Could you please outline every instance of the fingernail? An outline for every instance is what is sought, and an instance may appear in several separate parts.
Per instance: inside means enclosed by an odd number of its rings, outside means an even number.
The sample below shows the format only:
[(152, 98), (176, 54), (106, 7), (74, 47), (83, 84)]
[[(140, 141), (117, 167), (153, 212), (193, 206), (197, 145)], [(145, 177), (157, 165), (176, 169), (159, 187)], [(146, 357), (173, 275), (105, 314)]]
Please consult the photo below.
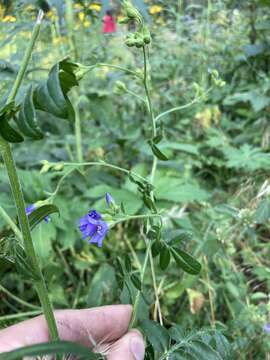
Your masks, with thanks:
[(142, 338), (138, 336), (133, 336), (130, 340), (130, 350), (135, 360), (143, 360), (144, 358), (144, 351), (145, 353), (144, 343)]

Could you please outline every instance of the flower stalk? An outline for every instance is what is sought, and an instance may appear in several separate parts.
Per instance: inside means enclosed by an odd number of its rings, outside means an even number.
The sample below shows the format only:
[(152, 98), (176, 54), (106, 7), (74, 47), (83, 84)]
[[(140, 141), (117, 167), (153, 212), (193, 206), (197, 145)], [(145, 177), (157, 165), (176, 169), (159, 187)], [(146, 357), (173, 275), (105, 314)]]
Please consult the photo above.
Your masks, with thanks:
[[(33, 244), (28, 218), (25, 211), (25, 203), (22, 190), (10, 144), (1, 137), (0, 138), (0, 150), (7, 171), (12, 192), (17, 211), (21, 231), (24, 245), (25, 252), (32, 270), (35, 275), (35, 279), (33, 280), (48, 326), (51, 339), (56, 341), (58, 338), (58, 334), (55, 320), (45, 283), (38, 261)], [(21, 85), (25, 72), (30, 61), (33, 50), (40, 31), (41, 23), (43, 15), (43, 11), (40, 11), (27, 49), (25, 54), (18, 74), (9, 96), (7, 100), (7, 104), (14, 100)]]

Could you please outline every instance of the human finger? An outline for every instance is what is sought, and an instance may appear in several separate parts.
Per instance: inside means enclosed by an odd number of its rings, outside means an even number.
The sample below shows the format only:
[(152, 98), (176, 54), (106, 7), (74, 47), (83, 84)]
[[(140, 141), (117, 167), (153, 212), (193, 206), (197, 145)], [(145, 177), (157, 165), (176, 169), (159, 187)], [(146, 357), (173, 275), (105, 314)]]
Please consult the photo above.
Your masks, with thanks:
[[(118, 339), (127, 332), (131, 316), (132, 308), (130, 305), (113, 305), (88, 309), (76, 310), (58, 310), (54, 312), (60, 339), (80, 343), (86, 346), (94, 347), (99, 343), (106, 342), (110, 342)], [(12, 350), (24, 346), (45, 342), (49, 340), (49, 331), (44, 316), (37, 317), (17, 324), (0, 331), (0, 352)]]
[(143, 360), (144, 358), (145, 348), (143, 338), (141, 334), (136, 330), (132, 330), (123, 336), (117, 341), (112, 346), (107, 357), (107, 360), (118, 360), (122, 359), (129, 360)]

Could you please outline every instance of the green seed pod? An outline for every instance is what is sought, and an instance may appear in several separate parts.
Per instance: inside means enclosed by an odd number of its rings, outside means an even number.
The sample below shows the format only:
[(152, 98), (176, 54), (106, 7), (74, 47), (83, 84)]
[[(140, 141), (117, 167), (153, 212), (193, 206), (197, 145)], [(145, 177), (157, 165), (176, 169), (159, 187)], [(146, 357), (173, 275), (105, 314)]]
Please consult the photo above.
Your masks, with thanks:
[(125, 13), (126, 11), (126, 15), (129, 19), (133, 19), (141, 23), (143, 22), (143, 21), (142, 17), (140, 13), (137, 9), (131, 2), (126, 0), (126, 1), (123, 2), (123, 6)]
[(135, 46), (138, 48), (139, 48), (143, 47), (144, 43), (143, 39), (142, 38), (138, 38), (135, 42)]
[(135, 45), (134, 40), (135, 39), (128, 38), (130, 39), (126, 39), (125, 44), (129, 47), (131, 47)]
[(144, 36), (144, 42), (145, 44), (149, 44), (151, 41), (151, 37), (149, 36)]
[(126, 92), (127, 90), (126, 85), (121, 81), (117, 80), (115, 83), (115, 85), (117, 89), (118, 90), (122, 92)]

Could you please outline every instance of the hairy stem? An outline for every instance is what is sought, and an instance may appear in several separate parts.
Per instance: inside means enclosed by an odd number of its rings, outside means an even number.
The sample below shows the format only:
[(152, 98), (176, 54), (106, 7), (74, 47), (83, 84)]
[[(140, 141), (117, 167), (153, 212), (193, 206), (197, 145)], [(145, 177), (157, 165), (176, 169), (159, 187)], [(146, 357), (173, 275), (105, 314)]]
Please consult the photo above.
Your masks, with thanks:
[[(152, 137), (154, 138), (155, 137), (157, 132), (156, 127), (156, 121), (154, 116), (152, 103), (148, 82), (148, 65), (147, 67), (148, 62), (145, 45), (143, 48), (144, 71), (143, 83), (147, 100), (149, 112), (151, 120), (152, 126)], [(159, 321), (162, 326), (163, 323), (161, 309), (159, 298), (159, 295), (157, 289), (157, 285), (154, 264), (152, 252), (150, 247), (149, 253), (149, 257), (152, 277), (156, 301), (159, 317)], [(155, 174), (157, 166), (157, 159), (154, 155), (151, 171), (150, 178), (150, 182), (153, 186)], [(151, 197), (154, 202), (154, 195), (152, 190), (151, 195)], [(147, 241), (150, 243), (150, 240)]]
[(1, 205), (0, 206), (0, 215), (3, 219), (10, 227), (13, 231), (14, 233), (21, 242), (23, 240), (22, 235), (20, 230), (7, 213)]
[[(51, 304), (48, 295), (45, 283), (34, 248), (29, 224), (25, 209), (25, 204), (22, 190), (15, 163), (13, 157), (10, 145), (0, 136), (0, 149), (7, 171), (11, 188), (17, 211), (21, 231), (24, 243), (25, 252), (36, 279), (34, 282), (45, 317), (47, 321), (51, 340), (58, 340), (58, 334)], [(6, 103), (12, 102), (15, 98), (23, 79), (25, 72), (30, 60), (40, 29), (42, 16), (43, 12), (40, 12), (30, 40), (29, 44), (13, 87)]]
[(113, 223), (111, 227), (116, 225), (120, 223), (132, 220), (141, 219), (157, 218), (161, 218), (161, 215), (159, 214), (144, 214), (142, 215), (135, 215), (127, 216), (121, 219), (117, 220)]
[(156, 123), (155, 118), (153, 112), (152, 102), (151, 100), (149, 87), (148, 82), (148, 69), (147, 62), (146, 49), (147, 48), (143, 47), (144, 69), (144, 75), (143, 82), (146, 95), (147, 99), (148, 107), (151, 119), (152, 125), (152, 137), (154, 138), (156, 135)]
[[(142, 291), (138, 291), (136, 295), (136, 296), (133, 307), (132, 317), (129, 325), (129, 329), (131, 329), (135, 326), (137, 319), (138, 308), (140, 300), (141, 292)], [(149, 241), (146, 251), (144, 262), (141, 272), (140, 281), (141, 279), (141, 284), (143, 285), (144, 278), (146, 270), (150, 252), (151, 252), (151, 242)]]
[[(78, 104), (76, 104), (75, 115), (75, 132), (76, 150), (77, 159), (79, 162), (83, 162), (83, 158), (82, 143), (81, 124), (81, 120), (78, 107)], [(78, 94), (77, 94), (78, 96), (80, 95)]]
[(29, 62), (31, 57), (34, 46), (39, 34), (41, 23), (43, 16), (43, 11), (40, 11), (38, 15), (36, 23), (33, 30), (29, 45), (25, 53), (22, 61), (22, 65), (21, 65), (18, 73), (10, 93), (7, 100), (7, 104), (13, 101), (18, 91), (26, 71)]
[(2, 292), (4, 293), (11, 298), (23, 306), (29, 307), (29, 308), (41, 310), (41, 308), (39, 306), (33, 305), (19, 298), (13, 294), (3, 286), (0, 283), (0, 292)]
[(19, 318), (27, 317), (31, 316), (35, 316), (40, 314), (43, 312), (40, 310), (34, 310), (36, 311), (23, 312), (9, 315), (5, 315), (0, 317), (0, 322), (3, 322)]

